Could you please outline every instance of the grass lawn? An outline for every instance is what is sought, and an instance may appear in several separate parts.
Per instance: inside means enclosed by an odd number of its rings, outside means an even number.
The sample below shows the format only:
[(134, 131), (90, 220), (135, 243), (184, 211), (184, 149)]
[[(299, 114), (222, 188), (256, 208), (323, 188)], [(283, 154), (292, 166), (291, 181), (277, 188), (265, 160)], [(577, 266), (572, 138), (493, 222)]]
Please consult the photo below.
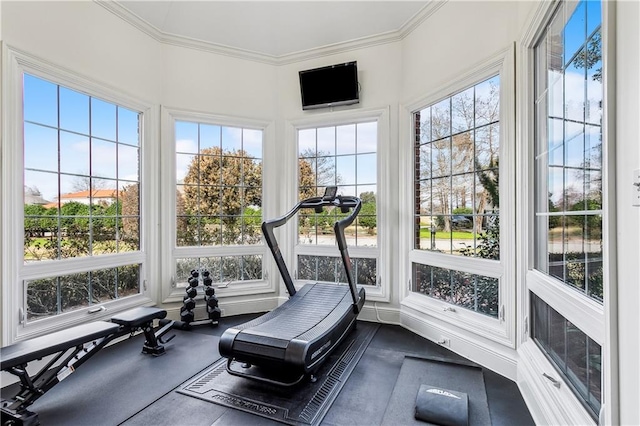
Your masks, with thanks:
[[(455, 231), (451, 232), (438, 231), (436, 234), (436, 239), (465, 239), (472, 240), (474, 235), (471, 231)], [(420, 233), (420, 238), (431, 238), (431, 233), (429, 228), (421, 228)]]

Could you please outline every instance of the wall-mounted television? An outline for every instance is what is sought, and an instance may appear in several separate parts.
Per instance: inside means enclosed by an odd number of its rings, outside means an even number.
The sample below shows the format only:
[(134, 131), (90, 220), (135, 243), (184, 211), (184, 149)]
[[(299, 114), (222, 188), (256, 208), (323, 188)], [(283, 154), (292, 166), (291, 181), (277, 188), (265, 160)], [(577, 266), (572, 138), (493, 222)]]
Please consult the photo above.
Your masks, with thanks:
[(354, 104), (359, 103), (359, 88), (357, 70), (357, 61), (306, 70), (299, 72), (300, 85), (303, 110)]

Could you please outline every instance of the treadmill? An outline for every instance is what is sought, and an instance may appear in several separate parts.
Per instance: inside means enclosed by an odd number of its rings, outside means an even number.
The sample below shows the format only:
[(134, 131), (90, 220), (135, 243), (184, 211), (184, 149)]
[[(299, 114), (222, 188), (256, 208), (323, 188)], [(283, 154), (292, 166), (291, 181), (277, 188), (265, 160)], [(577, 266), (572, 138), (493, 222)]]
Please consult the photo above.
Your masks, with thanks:
[[(285, 215), (262, 223), (262, 231), (275, 260), (290, 297), (287, 301), (275, 309), (247, 323), (228, 328), (221, 337), (219, 343), (219, 353), (228, 359), (226, 368), (229, 374), (283, 386), (293, 386), (308, 377), (315, 382), (314, 374), (332, 352), (356, 326), (356, 319), (365, 301), (365, 288), (358, 288), (355, 283), (344, 231), (355, 219), (361, 208), (361, 200), (357, 197), (337, 195), (337, 186), (329, 186), (322, 197), (313, 197), (301, 201)], [(335, 236), (349, 285), (309, 283), (296, 291), (274, 234), (274, 229), (283, 225), (302, 209), (314, 209), (317, 214), (330, 207), (339, 208), (342, 213), (350, 213), (347, 217), (334, 223)]]

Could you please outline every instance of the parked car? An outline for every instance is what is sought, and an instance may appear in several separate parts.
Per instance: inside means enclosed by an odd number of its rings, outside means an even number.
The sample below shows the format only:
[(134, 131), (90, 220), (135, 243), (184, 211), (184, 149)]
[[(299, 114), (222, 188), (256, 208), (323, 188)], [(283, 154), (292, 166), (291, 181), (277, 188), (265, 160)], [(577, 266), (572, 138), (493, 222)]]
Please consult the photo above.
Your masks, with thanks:
[(470, 228), (472, 225), (472, 221), (468, 217), (461, 215), (454, 215), (451, 220), (451, 224), (452, 228)]

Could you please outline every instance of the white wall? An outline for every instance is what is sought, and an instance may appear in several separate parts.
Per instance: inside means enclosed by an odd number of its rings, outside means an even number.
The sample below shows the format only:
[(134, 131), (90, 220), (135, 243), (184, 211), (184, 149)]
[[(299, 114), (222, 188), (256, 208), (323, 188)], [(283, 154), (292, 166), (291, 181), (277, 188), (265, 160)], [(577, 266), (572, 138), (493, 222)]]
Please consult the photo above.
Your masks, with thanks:
[(108, 85), (118, 88), (125, 93), (150, 102), (158, 102), (161, 91), (160, 44), (93, 2), (66, 2), (42, 1), (40, 2), (2, 2), (2, 36), (5, 43), (14, 48), (21, 50)]
[(476, 1), (449, 1), (402, 41), (402, 83), (401, 100), (406, 101), (425, 96), (435, 91), (443, 84), (450, 82), (453, 77), (462, 73), (518, 40), (525, 19), (535, 2), (499, 1), (486, 2)]
[(640, 29), (638, 25), (640, 21), (640, 2), (619, 1), (617, 5), (616, 58), (616, 133), (617, 153), (616, 157), (617, 219), (617, 274), (618, 302), (617, 306), (620, 384), (619, 390), (621, 424), (640, 424), (640, 328), (640, 236), (640, 207), (633, 207), (631, 202), (633, 189), (632, 182), (632, 171), (640, 168)]
[(162, 55), (162, 63), (160, 69), (163, 76), (161, 103), (170, 107), (223, 115), (273, 121), (276, 117), (277, 78), (275, 66), (177, 46), (164, 45)]
[[(397, 121), (400, 89), (401, 85), (401, 55), (400, 42), (390, 42), (383, 44), (351, 50), (338, 54), (323, 56), (317, 58), (278, 66), (278, 107), (280, 122), (278, 129), (279, 139), (285, 140), (288, 148), (295, 152), (295, 134), (290, 131), (292, 121), (324, 117), (341, 114), (376, 109), (389, 109), (389, 138), (380, 143), (390, 144), (389, 155), (378, 160), (386, 162), (389, 178), (388, 197), (379, 199), (382, 207), (388, 214), (391, 228), (387, 230), (390, 242), (393, 246), (389, 251), (391, 256), (383, 261), (389, 269), (383, 278), (383, 285), (389, 286), (392, 305), (397, 309), (398, 265), (397, 235), (398, 229), (398, 156)], [(358, 104), (318, 110), (302, 111), (298, 72), (304, 70), (350, 61), (357, 61), (360, 90), (360, 100)], [(286, 194), (282, 194), (283, 206), (290, 205), (295, 201), (291, 198), (297, 194), (290, 193), (288, 199)], [(292, 168), (298, 163), (292, 157)], [(295, 171), (291, 170), (289, 174), (295, 177)]]
[[(524, 24), (536, 4), (532, 2), (513, 2), (448, 1), (402, 41), (402, 75), (401, 98), (403, 105), (411, 105), (425, 98), (441, 92), (442, 88), (472, 71), (501, 52), (507, 51), (520, 39)], [(507, 344), (496, 343), (468, 330), (464, 325), (459, 326), (441, 321), (442, 317), (435, 309), (430, 315), (419, 309), (410, 309), (408, 305), (402, 308), (403, 325), (423, 335), (435, 340), (450, 338), (449, 348), (511, 378), (516, 378), (517, 353)], [(517, 325), (517, 308), (507, 313), (505, 329), (508, 339), (513, 339), (513, 331)], [(400, 129), (401, 138), (409, 139), (408, 129)], [(515, 286), (514, 280), (506, 279), (506, 286)], [(512, 298), (505, 303), (515, 303), (515, 292), (511, 292)], [(513, 121), (504, 128), (514, 130)], [(513, 99), (513, 92), (503, 97)], [(507, 161), (515, 161), (515, 155)], [(507, 140), (513, 141), (513, 134)], [(512, 146), (508, 152), (515, 152)], [(406, 280), (411, 278), (406, 272)]]
[(301, 106), (298, 72), (302, 70), (351, 61), (357, 61), (358, 69), (358, 77), (361, 88), (361, 99), (358, 105), (343, 107), (336, 107), (336, 111), (345, 110), (375, 108), (397, 104), (401, 77), (400, 43), (395, 42), (364, 48), (285, 65), (278, 66), (279, 82), (278, 90), (279, 96), (279, 109), (284, 119), (290, 120), (306, 116), (326, 113), (326, 110), (320, 110), (302, 111)]

